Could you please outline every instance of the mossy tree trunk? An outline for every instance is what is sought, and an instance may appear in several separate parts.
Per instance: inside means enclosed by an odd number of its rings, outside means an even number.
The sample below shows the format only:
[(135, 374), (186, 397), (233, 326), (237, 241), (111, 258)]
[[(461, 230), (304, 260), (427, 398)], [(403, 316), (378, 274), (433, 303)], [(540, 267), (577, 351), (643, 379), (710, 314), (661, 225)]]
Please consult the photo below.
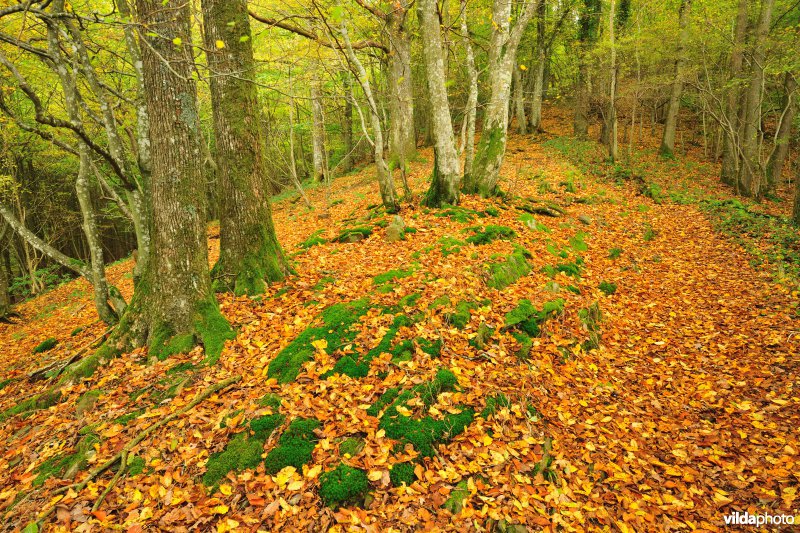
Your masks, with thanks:
[[(389, 153), (390, 165), (400, 170), (405, 187), (407, 182), (406, 175), (408, 161), (414, 157), (416, 150), (416, 133), (414, 125), (414, 111), (413, 80), (411, 68), (411, 44), (406, 22), (410, 1), (397, 2), (396, 8), (386, 13), (386, 20), (390, 51), (388, 61), (388, 71), (390, 96), (389, 101)], [(411, 192), (406, 190), (406, 195)]]
[(276, 237), (267, 187), (268, 181), (264, 157), (265, 143), (258, 120), (260, 109), (254, 77), (254, 65), (251, 34), (246, 0), (203, 0), (202, 4), (208, 65), (211, 72), (210, 82), (220, 197), (220, 256), (211, 273), (215, 289), (249, 295), (262, 294), (268, 283), (281, 280), (291, 271)]
[(691, 0), (681, 0), (679, 11), (679, 36), (674, 69), (674, 75), (666, 117), (665, 125), (660, 148), (660, 155), (673, 157), (677, 120), (680, 108), (680, 101), (683, 89), (683, 66), (685, 62), (684, 53), (685, 48), (688, 37), (688, 23)]
[(776, 143), (769, 158), (767, 166), (767, 185), (770, 191), (780, 184), (784, 165), (788, 155), (791, 138), (791, 133), (797, 106), (797, 96), (795, 93), (798, 85), (797, 80), (791, 72), (785, 72), (784, 89), (783, 109), (775, 139)]
[(460, 166), (455, 141), (446, 86), (446, 78), (441, 35), (436, 0), (417, 0), (417, 6), (426, 72), (428, 92), (431, 108), (431, 127), (434, 143), (434, 171), (429, 189), (423, 201), (426, 206), (439, 207), (444, 204), (457, 204), (459, 200), (459, 176)]
[(196, 105), (196, 89), (193, 74), (189, 4), (178, 0), (137, 0), (143, 66), (145, 97), (149, 116), (160, 118), (151, 121), (149, 130), (152, 166), (151, 185), (151, 219), (152, 255), (119, 326), (107, 343), (96, 354), (97, 359), (107, 357), (118, 351), (145, 345), (150, 348), (150, 355), (159, 358), (190, 350), (195, 345), (202, 344), (209, 359), (217, 359), (225, 339), (233, 338), (233, 332), (217, 306), (209, 277), (204, 196), (197, 191), (203, 191), (201, 141)]
[(522, 8), (512, 28), (511, 3), (506, 0), (494, 0), (492, 18), (494, 22), (490, 47), (488, 68), (491, 90), (490, 99), (486, 106), (483, 129), (477, 150), (472, 174), (465, 176), (463, 191), (468, 194), (479, 194), (485, 197), (496, 195), (498, 191), (499, 172), (504, 159), (509, 115), (509, 103), (512, 75), (516, 60), (516, 52), (522, 35), (538, 5), (542, 0), (528, 0)]

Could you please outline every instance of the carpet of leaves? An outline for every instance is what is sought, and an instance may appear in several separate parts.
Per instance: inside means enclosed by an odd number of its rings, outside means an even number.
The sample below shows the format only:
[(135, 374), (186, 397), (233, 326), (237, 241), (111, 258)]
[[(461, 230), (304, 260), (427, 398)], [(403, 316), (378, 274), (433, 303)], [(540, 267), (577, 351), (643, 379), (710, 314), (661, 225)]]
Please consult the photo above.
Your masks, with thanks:
[[(56, 507), (46, 522), (50, 530), (283, 530), (489, 530), (502, 520), (534, 530), (682, 531), (692, 529), (721, 530), (723, 515), (736, 510), (800, 515), (800, 389), (800, 326), (795, 315), (796, 295), (750, 266), (745, 251), (715, 233), (695, 205), (657, 204), (629, 188), (583, 176), (562, 158), (525, 138), (511, 137), (502, 186), (513, 194), (549, 200), (567, 207), (564, 217), (537, 217), (551, 233), (527, 229), (513, 205), (466, 197), (461, 205), (478, 211), (497, 206), (500, 216), (461, 224), (410, 204), (401, 213), (406, 224), (418, 230), (402, 241), (387, 244), (382, 227), (362, 242), (297, 246), (317, 230), (329, 240), (345, 227), (364, 223), (368, 205), (379, 203), (370, 168), (309, 192), (318, 211), (308, 213), (301, 203), (284, 200), (275, 206), (276, 227), (288, 253), (295, 253), (296, 277), (272, 286), (262, 300), (220, 295), (221, 310), (239, 331), (216, 365), (191, 374), (167, 398), (153, 402), (168, 370), (182, 363), (203, 361), (201, 349), (147, 366), (143, 349), (122, 356), (83, 381), (64, 389), (62, 401), (49, 409), (7, 419), (0, 428), (0, 507), (7, 529), (21, 528), (45, 509)], [(367, 295), (375, 305), (395, 305), (402, 297), (419, 292), (423, 295), (406, 313), (424, 313), (424, 320), (400, 332), (403, 337), (443, 338), (444, 348), (438, 360), (417, 352), (411, 361), (395, 363), (385, 356), (374, 360), (367, 378), (318, 377), (334, 365), (338, 352), (320, 350), (295, 381), (281, 386), (266, 377), (268, 362), (329, 305)], [(22, 321), (0, 327), (2, 378), (12, 380), (0, 390), (0, 410), (5, 410), (52, 384), (25, 379), (28, 372), (69, 356), (105, 331), (92, 307), (89, 284), (79, 279), (18, 307)], [(512, 403), (486, 419), (477, 417), (467, 430), (422, 463), (412, 486), (391, 487), (387, 471), (392, 463), (415, 452), (392, 453), (393, 443), (365, 411), (387, 388), (429, 380), (441, 366), (458, 375), (461, 391), (440, 395), (437, 412), (463, 404), (482, 411), (489, 396), (503, 392)], [(280, 395), (286, 418), (314, 417), (323, 423), (311, 464), (270, 477), (260, 468), (231, 474), (213, 494), (201, 482), (206, 460), (249, 420), (265, 411), (257, 401), (269, 392)], [(91, 506), (113, 477), (109, 471), (82, 491), (54, 492), (71, 481), (51, 477), (39, 489), (31, 486), (43, 461), (74, 446), (87, 425), (100, 436), (88, 465), (100, 464), (154, 421), (183, 406), (208, 385), (240, 373), (244, 379), (150, 436), (134, 451), (148, 466), (143, 473), (121, 478), (97, 512)], [(487, 288), (482, 275), (493, 254), (511, 252), (513, 243), (502, 240), (443, 256), (439, 241), (444, 235), (464, 239), (461, 229), (481, 223), (506, 225), (517, 231), (515, 242), (532, 252), (532, 273), (502, 291)], [(482, 321), (496, 328), (523, 297), (538, 306), (554, 297), (549, 281), (580, 288), (580, 295), (561, 289), (566, 311), (546, 324), (527, 361), (516, 358), (517, 343), (508, 333), (497, 334), (482, 351), (468, 345)], [(366, 508), (327, 509), (318, 498), (319, 476), (340, 462), (335, 443), (351, 434), (364, 436), (365, 448), (344, 462), (368, 472), (372, 497)], [(579, 230), (587, 234), (582, 277), (550, 279), (540, 268), (556, 262), (547, 245), (566, 246)], [(463, 331), (452, 326), (442, 310), (428, 307), (440, 297), (491, 302), (476, 310)], [(362, 318), (355, 344), (366, 350), (377, 345), (391, 318), (374, 309)], [(573, 342), (588, 335), (577, 313), (597, 301), (602, 313), (600, 348), (586, 351)], [(418, 262), (413, 275), (394, 281), (391, 293), (375, 291), (374, 276)], [(457, 516), (441, 507), (455, 486), (468, 479), (469, 495)], [(415, 191), (423, 191), (433, 157), (428, 149), (410, 171)], [(109, 277), (130, 297), (130, 262), (112, 266)], [(554, 478), (531, 474), (551, 438)], [(88, 391), (103, 391), (93, 409), (76, 413), (77, 398)], [(48, 353), (32, 355), (32, 348), (49, 336), (61, 342)], [(330, 218), (317, 217), (326, 194), (340, 202), (329, 209)], [(218, 229), (210, 226), (209, 250), (212, 262), (218, 250)], [(113, 420), (143, 407), (141, 415), (124, 425)], [(568, 174), (574, 177), (575, 193), (559, 185)], [(597, 288), (602, 281), (618, 285), (610, 296)], [(265, 443), (265, 454), (276, 444), (274, 436)]]

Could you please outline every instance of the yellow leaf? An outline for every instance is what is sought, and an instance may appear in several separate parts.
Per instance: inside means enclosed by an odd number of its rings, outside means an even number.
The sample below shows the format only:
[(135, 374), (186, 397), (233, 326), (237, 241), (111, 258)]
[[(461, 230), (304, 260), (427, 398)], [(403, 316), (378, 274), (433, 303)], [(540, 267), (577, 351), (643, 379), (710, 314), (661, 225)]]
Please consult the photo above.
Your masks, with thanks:
[(217, 49), (221, 49), (225, 48), (225, 43), (221, 40), (216, 40), (215, 45)]
[(307, 477), (312, 479), (317, 477), (320, 474), (322, 467), (321, 465), (316, 465), (316, 466), (309, 468), (305, 475)]
[(404, 416), (411, 416), (412, 412), (407, 408), (404, 406), (397, 406), (396, 408), (397, 412)]
[(232, 493), (232, 487), (228, 484), (223, 484), (219, 486), (219, 489), (221, 493), (229, 497)]
[(226, 514), (230, 508), (226, 505), (222, 504), (216, 506), (211, 509), (212, 514)]
[(328, 345), (328, 344), (326, 339), (319, 339), (311, 342), (312, 346), (313, 346), (318, 350), (322, 351), (326, 349)]
[(377, 481), (381, 479), (383, 475), (384, 474), (380, 471), (375, 470), (377, 471), (370, 471), (368, 475), (368, 479), (371, 481)]
[(296, 491), (301, 489), (304, 485), (304, 481), (302, 480), (296, 480), (291, 483), (287, 486), (287, 490), (292, 491)]
[(172, 41), (175, 46), (180, 46), (182, 43), (182, 39), (179, 37), (175, 37)]

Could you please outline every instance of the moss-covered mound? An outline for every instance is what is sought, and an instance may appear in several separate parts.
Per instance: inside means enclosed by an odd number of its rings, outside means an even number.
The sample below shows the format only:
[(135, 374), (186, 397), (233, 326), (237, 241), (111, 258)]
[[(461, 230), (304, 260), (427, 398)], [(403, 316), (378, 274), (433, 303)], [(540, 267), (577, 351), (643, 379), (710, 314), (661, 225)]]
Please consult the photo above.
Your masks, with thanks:
[(55, 347), (58, 343), (57, 339), (52, 337), (43, 341), (35, 347), (33, 348), (32, 353), (36, 354), (45, 352)]
[(371, 235), (373, 231), (371, 227), (356, 227), (344, 229), (334, 240), (336, 242), (344, 243), (351, 242), (357, 242), (365, 239)]
[(453, 391), (458, 387), (458, 380), (450, 370), (440, 369), (432, 381), (420, 384), (412, 389), (404, 391), (394, 388), (387, 390), (366, 412), (372, 416), (378, 416), (381, 412), (379, 427), (385, 430), (388, 437), (399, 441), (402, 445), (411, 444), (422, 456), (429, 457), (435, 453), (435, 444), (446, 442), (464, 431), (474, 418), (474, 411), (468, 407), (457, 413), (449, 413), (442, 419), (435, 419), (430, 416), (415, 418), (402, 414), (401, 411), (408, 412), (406, 405), (412, 398), (417, 397), (428, 407), (435, 403), (439, 393)]
[(321, 315), (321, 325), (309, 328), (304, 331), (275, 357), (268, 366), (268, 377), (277, 379), (279, 383), (285, 383), (295, 380), (303, 364), (312, 359), (316, 350), (312, 343), (319, 340), (327, 341), (327, 347), (336, 347), (352, 341), (356, 337), (356, 332), (352, 331), (352, 327), (369, 310), (369, 300), (365, 298), (347, 303), (334, 304), (323, 311)]
[(338, 360), (333, 369), (320, 376), (325, 379), (334, 374), (344, 374), (351, 377), (359, 378), (368, 376), (370, 362), (376, 357), (383, 353), (391, 353), (394, 355), (401, 353), (407, 348), (402, 342), (393, 348), (394, 341), (401, 327), (412, 325), (412, 320), (404, 315), (396, 315), (389, 329), (376, 347), (363, 354), (357, 353), (345, 355)]
[(389, 471), (391, 483), (395, 486), (400, 486), (405, 484), (410, 486), (415, 481), (416, 477), (414, 469), (414, 464), (410, 462), (404, 462), (402, 463), (398, 463), (392, 466)]
[(541, 325), (549, 318), (562, 312), (565, 304), (564, 300), (559, 298), (545, 303), (541, 310), (536, 309), (529, 300), (525, 299), (520, 300), (517, 306), (505, 315), (505, 328), (509, 329), (513, 328), (523, 332), (530, 336), (535, 337), (539, 335), (541, 331)]
[(321, 426), (319, 420), (298, 418), (293, 421), (279, 439), (278, 446), (271, 451), (264, 460), (266, 473), (273, 474), (288, 466), (292, 466), (299, 470), (312, 459), (312, 454), (318, 439), (313, 431)]
[(445, 317), (452, 325), (459, 329), (464, 329), (469, 322), (471, 317), (471, 311), (477, 308), (477, 304), (471, 301), (463, 300), (456, 304), (454, 312), (446, 314)]
[(324, 504), (330, 507), (339, 507), (350, 504), (361, 504), (369, 488), (369, 483), (366, 472), (340, 463), (335, 469), (324, 473), (320, 476), (320, 496)]
[(490, 264), (487, 270), (487, 286), (501, 290), (516, 282), (520, 278), (530, 273), (531, 268), (526, 258), (530, 256), (529, 252), (521, 248), (517, 248), (514, 252), (508, 255), (503, 261)]
[(509, 240), (515, 238), (517, 234), (513, 229), (505, 226), (495, 225), (488, 225), (484, 227), (478, 226), (468, 228), (464, 231), (472, 231), (474, 234), (467, 238), (465, 242), (477, 245), (481, 245), (488, 244), (497, 240)]

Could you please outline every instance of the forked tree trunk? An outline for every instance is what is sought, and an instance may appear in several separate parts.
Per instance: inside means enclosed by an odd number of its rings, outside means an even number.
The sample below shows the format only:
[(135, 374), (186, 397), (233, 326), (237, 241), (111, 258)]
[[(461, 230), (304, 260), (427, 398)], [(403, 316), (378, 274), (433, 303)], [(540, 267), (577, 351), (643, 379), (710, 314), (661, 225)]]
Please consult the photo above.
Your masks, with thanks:
[(196, 104), (196, 88), (194, 80), (189, 4), (179, 0), (136, 0), (139, 19), (145, 94), (149, 116), (159, 118), (150, 122), (152, 166), (152, 216), (151, 220), (152, 256), (117, 330), (96, 355), (101, 360), (120, 351), (147, 344), (152, 357), (164, 358), (175, 353), (186, 352), (199, 343), (204, 345), (208, 361), (216, 361), (226, 340), (235, 336), (226, 319), (220, 314), (209, 277), (204, 195), (197, 193), (203, 190), (201, 140)]
[(671, 89), (665, 124), (660, 150), (662, 156), (672, 157), (674, 152), (675, 136), (678, 115), (680, 108), (680, 101), (683, 88), (683, 69), (685, 61), (684, 56), (684, 52), (688, 35), (688, 23), (691, 0), (682, 0), (679, 10), (679, 37), (676, 55), (674, 77)]
[(739, 130), (740, 126), (739, 115), (741, 90), (739, 86), (743, 62), (745, 42), (748, 24), (748, 0), (739, 0), (734, 30), (733, 46), (731, 52), (729, 71), (729, 85), (733, 85), (728, 90), (722, 127), (723, 133), (721, 175), (721, 182), (734, 186), (738, 184), (739, 152)]
[(765, 61), (765, 42), (769, 29), (774, 0), (762, 0), (759, 18), (752, 45), (750, 79), (745, 98), (741, 160), (740, 169), (740, 178), (741, 194), (755, 198), (760, 198), (766, 188), (764, 167), (761, 162), (760, 151), (759, 133), (761, 124), (761, 107)]
[(459, 200), (459, 161), (456, 149), (446, 85), (445, 65), (442, 48), (442, 40), (438, 16), (436, 10), (436, 0), (417, 0), (418, 14), (426, 72), (428, 90), (431, 108), (431, 125), (434, 141), (434, 169), (430, 187), (422, 203), (431, 207), (438, 207), (444, 204), (457, 204)]
[(259, 122), (260, 108), (254, 77), (254, 64), (251, 33), (246, 0), (203, 0), (202, 4), (208, 65), (212, 75), (210, 82), (220, 193), (220, 256), (211, 273), (215, 290), (251, 295), (262, 294), (268, 283), (281, 280), (291, 271), (276, 236), (271, 212), (265, 156), (265, 143)]
[(473, 171), (464, 184), (464, 192), (468, 194), (479, 194), (485, 197), (496, 195), (498, 191), (499, 170), (504, 159), (507, 137), (509, 100), (512, 72), (515, 65), (516, 53), (521, 37), (537, 6), (542, 0), (529, 0), (523, 7), (513, 27), (511, 25), (511, 2), (504, 0), (494, 0), (492, 18), (494, 22), (489, 54), (488, 71), (490, 75), (490, 100), (486, 106), (482, 133), (478, 146)]

